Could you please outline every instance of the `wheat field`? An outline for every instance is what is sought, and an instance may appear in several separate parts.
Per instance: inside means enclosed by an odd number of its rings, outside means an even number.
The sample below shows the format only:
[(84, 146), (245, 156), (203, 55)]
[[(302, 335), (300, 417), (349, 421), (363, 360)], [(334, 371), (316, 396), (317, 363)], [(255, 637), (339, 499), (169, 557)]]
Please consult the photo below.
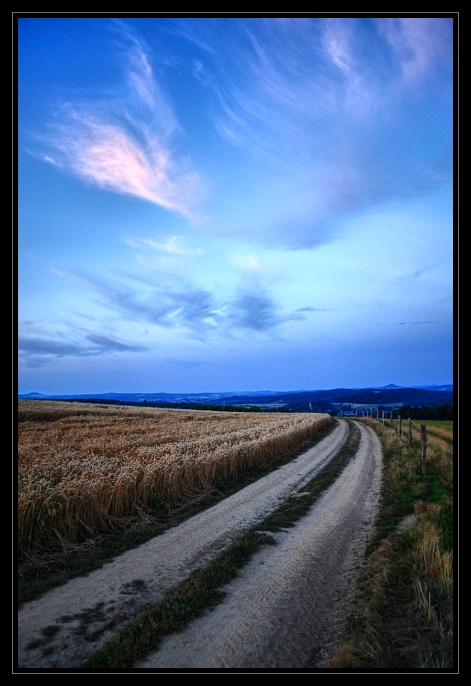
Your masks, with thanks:
[(294, 414), (227, 412), (147, 408), (54, 401), (18, 400), (18, 548), (20, 557), (33, 549), (45, 549), (60, 542), (64, 547), (112, 525), (115, 518), (139, 514), (146, 507), (162, 506), (211, 489), (218, 483), (235, 477), (251, 467), (268, 465), (271, 461), (296, 449), (332, 421), (328, 414)]

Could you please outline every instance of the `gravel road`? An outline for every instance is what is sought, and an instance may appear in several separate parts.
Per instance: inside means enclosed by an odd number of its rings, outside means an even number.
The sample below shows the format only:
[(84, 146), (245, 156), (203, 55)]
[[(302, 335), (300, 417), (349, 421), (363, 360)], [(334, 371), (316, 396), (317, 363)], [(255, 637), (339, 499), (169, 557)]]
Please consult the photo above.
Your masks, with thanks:
[[(360, 424), (361, 433), (360, 450), (336, 482), (316, 503), (307, 516), (291, 529), (275, 534), (278, 546), (264, 546), (224, 590), (227, 594), (225, 601), (190, 624), (186, 630), (162, 640), (156, 651), (133, 665), (137, 669), (178, 669), (285, 668), (316, 667), (338, 629), (353, 575), (373, 525), (381, 479), (381, 451), (375, 432)], [(170, 587), (182, 582), (195, 570), (203, 567), (247, 530), (274, 510), (292, 494), (297, 492), (328, 463), (344, 443), (348, 432), (347, 422), (341, 420), (332, 434), (298, 458), (216, 505), (139, 547), (129, 551), (85, 577), (77, 578), (22, 607), (18, 614), (18, 667), (28, 669), (73, 668), (148, 604), (157, 602)], [(79, 633), (86, 617), (87, 633)], [(32, 645), (42, 639), (43, 645)], [(93, 632), (97, 640), (89, 640)]]

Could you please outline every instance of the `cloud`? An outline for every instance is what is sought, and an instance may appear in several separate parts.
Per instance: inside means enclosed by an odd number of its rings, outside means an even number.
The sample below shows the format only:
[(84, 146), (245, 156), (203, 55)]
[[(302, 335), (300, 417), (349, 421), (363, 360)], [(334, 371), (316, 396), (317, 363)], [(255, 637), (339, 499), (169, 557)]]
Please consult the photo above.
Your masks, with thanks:
[(101, 295), (103, 304), (117, 313), (131, 319), (169, 328), (180, 326), (186, 327), (196, 333), (213, 328), (220, 317), (218, 310), (222, 306), (217, 304), (210, 291), (189, 286), (164, 287), (140, 277), (135, 277), (131, 274), (127, 275), (128, 280), (134, 281), (137, 285), (132, 287), (116, 281), (99, 279), (79, 271), (52, 268), (55, 273)]
[(385, 37), (392, 49), (393, 55), (401, 67), (402, 84), (408, 87), (414, 86), (420, 78), (428, 74), (442, 61), (449, 63), (451, 56), (450, 47), (452, 39), (452, 18), (416, 17), (408, 18), (385, 18), (377, 20), (378, 32)]
[[(418, 126), (422, 113), (416, 109), (424, 94), (423, 86), (428, 83), (429, 113), (436, 102), (443, 109), (444, 75), (451, 70), (451, 24), (448, 20), (404, 18), (400, 20), (331, 17), (319, 19), (296, 18), (280, 21), (275, 18), (228, 20), (224, 43), (218, 40), (218, 31), (212, 37), (205, 24), (197, 21), (191, 22), (191, 42), (197, 48), (199, 35), (206, 48), (199, 61), (198, 78), (204, 72), (204, 85), (212, 96), (212, 116), (217, 132), (225, 141), (240, 148), (266, 164), (266, 174), (273, 182), (273, 190), (262, 188), (267, 214), (266, 221), (240, 230), (268, 247), (295, 249), (310, 247), (330, 241), (335, 237), (342, 219), (384, 201), (428, 193), (451, 181), (451, 154), (446, 159), (446, 149), (451, 150), (451, 135), (438, 130), (444, 120), (428, 118), (427, 126)], [(410, 130), (411, 120), (415, 124), (408, 140), (403, 133)]]
[(150, 112), (157, 119), (158, 133), (165, 138), (170, 137), (179, 127), (174, 111), (167, 97), (155, 78), (150, 61), (150, 50), (142, 38), (137, 36), (130, 28), (117, 19), (115, 25), (118, 29), (119, 34), (123, 40), (123, 54), (127, 63), (126, 76), (129, 87), (136, 95), (138, 99)]
[(228, 305), (228, 317), (231, 325), (237, 329), (249, 330), (255, 332), (267, 332), (272, 331), (284, 323), (302, 317), (296, 313), (287, 315), (282, 314), (273, 299), (263, 293), (255, 293), (240, 291), (232, 303)]
[(123, 343), (113, 337), (94, 332), (90, 332), (83, 337), (72, 341), (66, 340), (66, 336), (61, 334), (56, 338), (39, 334), (35, 336), (29, 335), (20, 335), (18, 339), (18, 350), (19, 356), (27, 366), (38, 367), (54, 358), (73, 357), (84, 357), (100, 355), (116, 352), (143, 352), (149, 349), (140, 345)]
[[(351, 119), (359, 113), (366, 114), (379, 97), (371, 88), (371, 77), (376, 72), (371, 60), (362, 59), (370, 41), (367, 29), (363, 29), (363, 41), (361, 45), (354, 45), (352, 27), (346, 20), (311, 20), (297, 19), (288, 22), (256, 19), (237, 22), (237, 30), (228, 31), (224, 49), (215, 43), (213, 51), (215, 57), (204, 60), (205, 84), (215, 92), (214, 114), (217, 131), (230, 142), (257, 151), (272, 151), (279, 155), (296, 154), (306, 148), (306, 139), (312, 146), (314, 130), (321, 124), (333, 130), (342, 128), (342, 122), (335, 123), (333, 116)], [(204, 71), (201, 62), (197, 73)], [(362, 29), (360, 23), (354, 29)]]
[(241, 254), (235, 254), (229, 257), (229, 259), (235, 266), (247, 272), (252, 273), (262, 273), (263, 269), (260, 259), (256, 255), (250, 254), (243, 255)]
[(43, 160), (96, 186), (119, 194), (132, 195), (188, 217), (193, 216), (195, 206), (200, 202), (203, 192), (203, 184), (198, 174), (189, 170), (186, 161), (178, 161), (170, 146), (170, 138), (181, 131), (171, 106), (153, 75), (150, 57), (142, 40), (138, 38), (121, 22), (117, 21), (115, 25), (119, 39), (119, 45), (125, 57), (124, 77), (126, 84), (119, 95), (104, 97), (93, 102), (64, 101), (55, 105), (47, 132), (37, 137), (44, 151), (40, 154)]
[(81, 345), (73, 343), (69, 343), (48, 338), (21, 336), (21, 334), (18, 339), (18, 349), (20, 353), (25, 353), (31, 355), (63, 357), (72, 355), (77, 356), (81, 356), (89, 354)]
[(94, 332), (86, 335), (86, 339), (95, 345), (99, 346), (102, 352), (122, 351), (137, 352), (142, 352), (149, 349), (144, 346), (133, 344), (126, 344), (119, 341), (112, 337)]
[(315, 308), (310, 306), (306, 306), (308, 307), (299, 308), (295, 311), (296, 313), (307, 312), (320, 312), (331, 311), (331, 309), (329, 308)]
[[(100, 279), (76, 271), (62, 270), (55, 268), (55, 273), (99, 294), (103, 305), (122, 317), (131, 321), (139, 321), (166, 328), (180, 328), (203, 340), (207, 334), (216, 334), (223, 337), (231, 336), (239, 330), (257, 333), (270, 333), (285, 322), (303, 319), (302, 309), (285, 314), (271, 297), (259, 285), (257, 293), (241, 288), (230, 298), (219, 298), (209, 290), (182, 283), (170, 286), (161, 286), (154, 281), (128, 275), (127, 279), (136, 283), (134, 287), (116, 281)], [(88, 339), (99, 345), (102, 339), (111, 347), (113, 343), (101, 337)]]
[(274, 327), (278, 323), (273, 302), (268, 297), (247, 293), (242, 293), (231, 306), (231, 318), (237, 328), (251, 329), (257, 331), (265, 331)]
[(169, 255), (186, 256), (196, 256), (202, 254), (202, 249), (198, 248), (191, 248), (186, 246), (181, 238), (181, 237), (173, 235), (163, 242), (159, 242), (149, 239), (126, 239), (126, 241), (132, 248), (149, 248)]
[(143, 127), (140, 132), (141, 140), (122, 124), (111, 119), (105, 111), (97, 112), (84, 106), (68, 104), (62, 107), (53, 126), (51, 135), (45, 142), (52, 150), (43, 159), (76, 176), (101, 188), (122, 194), (135, 196), (186, 216), (191, 216), (193, 207), (200, 198), (201, 186), (198, 176), (185, 170), (173, 161), (170, 151), (162, 140)]
[[(115, 193), (134, 196), (194, 220), (208, 188), (192, 163), (178, 155), (176, 144), (184, 135), (171, 102), (159, 80), (165, 69), (171, 78), (182, 78), (182, 61), (208, 97), (207, 114), (223, 141), (238, 147), (264, 164), (259, 177), (273, 180), (272, 188), (260, 183), (260, 201), (267, 209), (267, 219), (249, 227), (247, 221), (235, 230), (266, 246), (295, 249), (312, 247), (334, 239), (343, 218), (384, 200), (426, 193), (448, 183), (451, 178), (451, 154), (445, 159), (452, 141), (441, 135), (439, 144), (432, 143), (435, 131), (417, 126), (409, 141), (403, 141), (411, 110), (401, 106), (421, 97), (423, 83), (433, 84), (432, 97), (443, 97), (442, 81), (432, 79), (451, 68), (452, 22), (435, 18), (272, 18), (224, 19), (224, 41), (214, 19), (171, 19), (155, 26), (186, 44), (182, 50), (160, 61), (159, 79), (153, 67), (162, 48), (156, 40), (154, 53), (141, 37), (119, 18), (112, 21), (116, 43), (123, 60), (120, 91), (93, 103), (70, 101), (58, 105), (48, 134), (43, 137), (42, 159), (90, 184)], [(215, 203), (211, 210), (217, 232), (225, 222)], [(158, 248), (173, 255), (180, 244), (169, 243)], [(414, 121), (420, 121), (420, 113), (413, 111)], [(419, 152), (426, 141), (427, 153)]]

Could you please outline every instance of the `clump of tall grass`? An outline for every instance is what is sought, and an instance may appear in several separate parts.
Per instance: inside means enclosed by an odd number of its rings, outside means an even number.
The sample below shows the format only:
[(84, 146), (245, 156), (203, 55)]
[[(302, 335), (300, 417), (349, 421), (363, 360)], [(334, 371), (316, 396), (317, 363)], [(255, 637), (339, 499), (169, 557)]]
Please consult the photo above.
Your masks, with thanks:
[(59, 541), (66, 546), (112, 525), (116, 518), (134, 514), (140, 515), (145, 507), (166, 505), (204, 491), (251, 468), (266, 465), (311, 439), (332, 420), (328, 414), (263, 414), (168, 410), (151, 408), (99, 407), (91, 404), (47, 403), (40, 401), (19, 401), (18, 464), (18, 547), (20, 558), (29, 551), (39, 547), (45, 548)]

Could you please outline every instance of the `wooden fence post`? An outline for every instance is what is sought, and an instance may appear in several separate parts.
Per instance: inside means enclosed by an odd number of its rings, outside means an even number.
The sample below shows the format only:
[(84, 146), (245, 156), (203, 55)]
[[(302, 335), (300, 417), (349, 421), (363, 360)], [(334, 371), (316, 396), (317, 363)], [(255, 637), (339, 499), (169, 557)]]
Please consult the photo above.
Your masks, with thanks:
[(426, 472), (426, 440), (427, 442), (426, 433), (426, 425), (420, 425), (421, 439), (421, 471), (423, 477)]
[(384, 426), (385, 420), (385, 414), (383, 409), (382, 412), (382, 422)]
[(412, 445), (412, 425), (411, 418), (408, 419), (409, 431), (409, 447), (413, 446)]
[(390, 411), (390, 428), (393, 428), (393, 411)]
[(402, 432), (401, 423), (401, 415), (398, 415), (398, 426), (397, 430), (398, 434), (398, 437), (401, 437)]

